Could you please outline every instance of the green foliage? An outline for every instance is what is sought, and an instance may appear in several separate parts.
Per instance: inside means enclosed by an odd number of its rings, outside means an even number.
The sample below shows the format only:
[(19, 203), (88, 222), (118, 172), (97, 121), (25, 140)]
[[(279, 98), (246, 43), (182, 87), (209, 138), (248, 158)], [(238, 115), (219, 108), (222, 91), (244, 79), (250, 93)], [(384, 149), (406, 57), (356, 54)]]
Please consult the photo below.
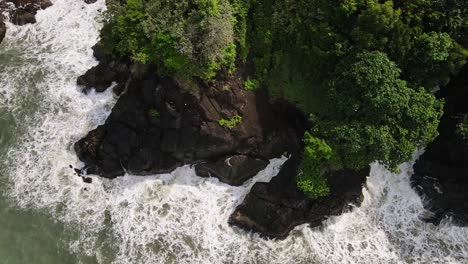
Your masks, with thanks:
[(160, 118), (160, 114), (159, 111), (156, 110), (158, 109), (152, 108), (148, 110), (148, 114), (151, 118), (158, 119)]
[(409, 80), (416, 84), (426, 87), (427, 89), (431, 89), (437, 86), (444, 86), (449, 82), (450, 76), (456, 74), (461, 67), (466, 63), (466, 57), (468, 56), (468, 52), (465, 50), (450, 37), (448, 33), (429, 32), (418, 36), (411, 51), (413, 55), (408, 58), (408, 66), (407, 75)]
[(403, 11), (403, 14), (405, 21), (423, 29), (428, 32), (433, 31), (449, 33), (451, 37), (455, 39), (465, 46), (465, 48), (468, 47), (468, 39), (466, 33), (468, 30), (468, 6), (466, 0), (452, 0), (448, 1), (432, 0), (414, 0), (410, 1), (401, 1), (402, 3), (400, 7)]
[(456, 134), (467, 143), (468, 143), (468, 114), (466, 114), (462, 116), (460, 121), (457, 126), (456, 130)]
[(328, 195), (330, 191), (327, 181), (323, 175), (326, 161), (331, 158), (332, 150), (327, 144), (326, 142), (318, 138), (313, 137), (309, 132), (305, 132), (304, 139), (305, 146), (304, 151), (303, 159), (301, 163), (299, 173), (296, 177), (296, 183), (299, 189), (305, 193), (310, 199), (316, 199)]
[(376, 159), (391, 169), (395, 169), (399, 164), (410, 159), (416, 149), (432, 141), (437, 135), (437, 128), (442, 113), (443, 103), (423, 89), (411, 89), (405, 81), (399, 79), (400, 71), (394, 63), (382, 52), (364, 52), (345, 61), (337, 67), (334, 78), (327, 83), (328, 93), (327, 114), (316, 116), (313, 121), (315, 125), (314, 130), (315, 134), (326, 140), (333, 149), (335, 163), (347, 168), (360, 169)]
[(231, 118), (232, 119), (224, 119), (224, 118), (218, 121), (218, 124), (223, 127), (227, 128), (231, 130), (235, 128), (235, 127), (241, 123), (242, 123), (242, 117), (238, 115), (236, 115)]
[(157, 65), (161, 74), (169, 75), (181, 79), (200, 78), (209, 82), (223, 66), (232, 71), (236, 58), (235, 32), (236, 22), (234, 9), (228, 0), (200, 0), (190, 1), (152, 0), (127, 0), (123, 5), (117, 0), (109, 0), (109, 18), (102, 33), (102, 44), (109, 53), (119, 57), (129, 57), (136, 61), (146, 64), (151, 63)]
[(244, 89), (247, 90), (251, 90), (249, 91), (255, 90), (257, 89), (259, 84), (257, 80), (253, 79), (247, 79), (244, 84)]

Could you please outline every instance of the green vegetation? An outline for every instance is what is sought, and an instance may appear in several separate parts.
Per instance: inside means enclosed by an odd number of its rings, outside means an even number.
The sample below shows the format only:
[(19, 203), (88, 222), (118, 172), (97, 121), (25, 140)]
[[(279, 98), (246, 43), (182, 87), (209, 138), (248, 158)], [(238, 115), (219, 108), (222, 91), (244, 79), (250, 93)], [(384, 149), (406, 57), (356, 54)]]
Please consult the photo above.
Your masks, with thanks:
[(331, 157), (332, 153), (332, 149), (328, 146), (326, 142), (318, 138), (314, 137), (307, 131), (304, 136), (304, 142), (305, 146), (303, 159), (301, 163), (299, 173), (296, 177), (296, 183), (299, 189), (305, 193), (310, 199), (316, 199), (328, 195), (330, 191), (329, 187), (328, 187), (326, 178), (323, 176), (324, 172), (324, 165)]
[(335, 164), (346, 168), (359, 169), (376, 160), (386, 165), (392, 169), (396, 169), (399, 164), (410, 159), (415, 149), (433, 140), (437, 135), (438, 120), (441, 118), (443, 103), (427, 92), (423, 88), (417, 89), (410, 88), (407, 83), (399, 78), (401, 72), (397, 67), (384, 53), (376, 51), (372, 52), (366, 51), (344, 61), (337, 67), (334, 77), (328, 81), (326, 85), (328, 93), (326, 113), (314, 117), (314, 134), (326, 140), (333, 149)]
[(158, 119), (160, 118), (160, 114), (159, 111), (155, 110), (157, 109), (152, 108), (148, 110), (148, 114), (151, 118)]
[[(441, 1), (435, 0), (391, 1), (379, 0), (196, 0), (191, 1), (147, 0), (109, 0), (109, 15), (101, 36), (104, 50), (115, 57), (131, 58), (136, 63), (156, 65), (159, 74), (171, 76), (184, 83), (212, 82), (219, 72), (231, 74), (236, 66), (246, 67), (251, 74), (246, 76), (244, 88), (250, 90), (265, 86), (272, 97), (284, 99), (295, 104), (311, 117), (312, 129), (305, 142), (318, 152), (313, 154), (306, 147), (300, 175), (297, 179), (298, 186), (313, 199), (327, 193), (325, 176), (318, 172), (321, 167), (359, 169), (376, 160), (395, 170), (398, 164), (409, 159), (416, 149), (427, 144), (437, 136), (437, 127), (442, 114), (443, 102), (435, 98), (432, 93), (435, 88), (445, 86), (466, 62), (468, 55), (468, 7), (465, 0)], [(232, 129), (243, 120), (239, 115), (229, 120), (218, 120), (221, 126)], [(330, 156), (324, 152), (324, 144), (330, 147)]]
[(117, 57), (129, 57), (133, 60), (144, 64), (153, 63), (160, 67), (160, 74), (168, 75), (183, 79), (200, 78), (206, 81), (210, 80), (215, 76), (217, 71), (224, 67), (230, 70), (235, 66), (236, 50), (234, 30), (237, 26), (236, 11), (228, 0), (198, 0), (192, 1), (148, 0), (127, 0), (123, 4), (118, 0), (109, 0), (109, 17), (102, 34), (102, 44), (106, 52)]
[(464, 114), (460, 119), (460, 121), (458, 125), (457, 124), (456, 133), (457, 135), (466, 142), (468, 143), (468, 114)]
[(249, 90), (251, 91), (257, 89), (259, 84), (258, 85), (258, 81), (254, 79), (253, 80), (248, 78), (245, 82), (244, 84), (244, 88), (245, 90)]
[(224, 119), (224, 118), (218, 121), (218, 124), (223, 127), (230, 129), (234, 129), (238, 124), (242, 123), (242, 117), (238, 115), (236, 115), (231, 118), (232, 119)]

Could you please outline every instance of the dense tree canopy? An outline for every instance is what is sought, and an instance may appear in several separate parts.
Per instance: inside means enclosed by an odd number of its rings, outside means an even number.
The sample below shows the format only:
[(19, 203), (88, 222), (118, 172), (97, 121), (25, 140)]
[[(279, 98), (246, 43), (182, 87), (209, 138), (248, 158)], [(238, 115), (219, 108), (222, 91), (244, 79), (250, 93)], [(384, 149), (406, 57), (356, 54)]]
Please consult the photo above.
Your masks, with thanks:
[(437, 125), (442, 113), (443, 103), (421, 88), (417, 89), (410, 88), (406, 82), (400, 79), (400, 71), (395, 64), (389, 60), (386, 54), (377, 51), (371, 52), (366, 51), (340, 64), (335, 71), (334, 78), (327, 82), (328, 93), (326, 114), (316, 116), (313, 131), (328, 142), (334, 151), (335, 165), (358, 169), (363, 167), (375, 160), (394, 168), (401, 163), (410, 159), (412, 154), (416, 148), (432, 141), (437, 135)]

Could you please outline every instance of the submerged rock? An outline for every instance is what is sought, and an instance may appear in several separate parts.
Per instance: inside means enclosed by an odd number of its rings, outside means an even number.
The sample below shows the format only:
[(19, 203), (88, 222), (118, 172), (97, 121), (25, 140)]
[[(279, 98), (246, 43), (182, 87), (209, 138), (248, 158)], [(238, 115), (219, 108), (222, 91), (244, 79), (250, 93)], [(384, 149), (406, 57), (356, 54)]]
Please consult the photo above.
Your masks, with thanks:
[(412, 184), (416, 191), (425, 199), (425, 207), (434, 214), (425, 220), (437, 224), (444, 218), (449, 216), (453, 218), (458, 225), (468, 226), (468, 142), (456, 133), (457, 125), (461, 122), (460, 117), (464, 115), (468, 114), (468, 104), (466, 104), (468, 96), (468, 67), (466, 64), (458, 78), (453, 80), (440, 94), (446, 99), (445, 113), (439, 126), (439, 135), (434, 142), (428, 145), (425, 152), (418, 160), (414, 166), (414, 174), (412, 177)]
[(318, 226), (330, 216), (336, 216), (351, 208), (350, 203), (359, 206), (362, 201), (362, 188), (369, 173), (369, 167), (358, 172), (348, 171), (341, 171), (333, 173), (327, 177), (331, 192), (329, 196), (312, 201), (307, 198), (297, 187), (294, 180), (300, 160), (292, 156), (282, 167), (278, 175), (272, 179), (270, 183), (256, 183), (251, 190), (245, 199), (236, 209), (229, 219), (230, 224), (249, 231), (259, 232), (263, 236), (271, 238), (285, 238), (293, 228), (299, 225), (307, 223), (312, 227)]

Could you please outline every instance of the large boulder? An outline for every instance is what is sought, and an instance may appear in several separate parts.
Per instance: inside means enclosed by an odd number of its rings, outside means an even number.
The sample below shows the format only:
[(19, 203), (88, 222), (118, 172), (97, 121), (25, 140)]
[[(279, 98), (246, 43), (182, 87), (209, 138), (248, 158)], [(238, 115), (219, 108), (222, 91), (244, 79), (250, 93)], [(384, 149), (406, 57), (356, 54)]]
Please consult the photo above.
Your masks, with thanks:
[(468, 65), (466, 65), (460, 74), (447, 87), (442, 90), (441, 95), (446, 101), (445, 113), (439, 126), (439, 135), (434, 142), (428, 145), (425, 152), (417, 161), (414, 166), (414, 174), (412, 177), (412, 183), (417, 192), (424, 198), (426, 209), (432, 211), (433, 215), (426, 217), (428, 221), (437, 224), (443, 219), (449, 216), (453, 218), (457, 224), (466, 226), (468, 223), (468, 196), (467, 192), (468, 188), (468, 142), (456, 133), (457, 127), (461, 120), (460, 117), (468, 114), (468, 104), (466, 103), (468, 98)]
[(272, 179), (270, 183), (256, 183), (244, 200), (235, 210), (230, 217), (229, 222), (232, 225), (237, 226), (248, 231), (258, 232), (263, 236), (270, 238), (284, 239), (295, 226), (307, 223), (312, 227), (320, 226), (324, 220), (331, 216), (339, 215), (351, 208), (350, 203), (358, 205), (362, 202), (362, 188), (369, 173), (369, 167), (358, 172), (350, 171), (342, 171), (331, 173), (327, 178), (331, 191), (330, 195), (313, 201), (307, 198), (297, 187), (294, 180), (300, 161), (297, 157), (293, 156), (282, 167), (278, 175)]
[[(305, 121), (298, 111), (285, 103), (272, 106), (265, 92), (261, 90), (255, 92), (244, 90), (242, 81), (235, 77), (208, 87), (202, 87), (198, 97), (182, 89), (179, 82), (150, 75), (139, 79), (133, 78), (127, 85), (127, 90), (119, 99), (104, 125), (91, 132), (83, 139), (76, 143), (75, 148), (80, 159), (86, 163), (88, 172), (111, 178), (123, 175), (125, 171), (135, 174), (142, 175), (169, 172), (182, 164), (197, 164), (197, 171), (204, 176), (218, 177), (223, 182), (239, 185), (256, 174), (266, 166), (268, 160), (290, 151), (291, 137), (301, 139), (304, 128), (298, 128)], [(220, 125), (220, 119), (229, 120), (235, 116), (243, 117), (241, 121), (230, 128)]]

